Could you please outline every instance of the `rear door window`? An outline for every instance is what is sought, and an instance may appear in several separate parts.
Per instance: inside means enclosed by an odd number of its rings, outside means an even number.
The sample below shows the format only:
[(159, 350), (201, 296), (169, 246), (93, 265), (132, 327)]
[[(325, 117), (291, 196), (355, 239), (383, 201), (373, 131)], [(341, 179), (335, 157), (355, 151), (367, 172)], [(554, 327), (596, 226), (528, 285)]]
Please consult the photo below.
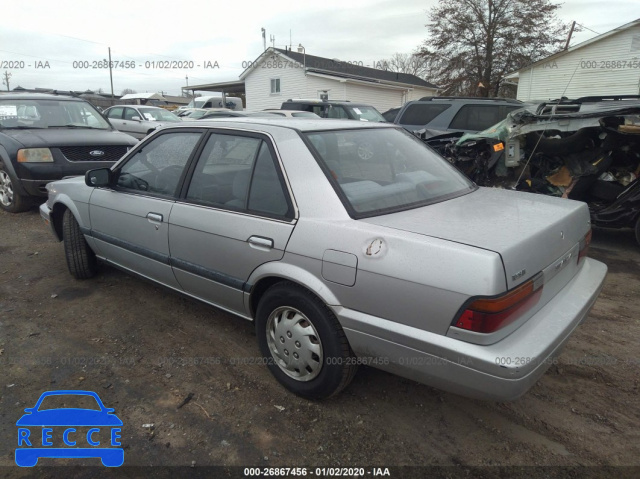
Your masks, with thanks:
[(123, 113), (123, 108), (121, 107), (113, 107), (115, 108), (111, 108), (108, 112), (107, 117), (111, 119), (122, 119)]
[(274, 158), (266, 142), (260, 138), (225, 134), (211, 134), (197, 164), (185, 198), (196, 203), (221, 208), (252, 212), (267, 216), (282, 217), (292, 217), (292, 208), (287, 195), (283, 180), (279, 172)]
[(499, 105), (466, 105), (461, 108), (452, 121), (449, 128), (452, 129), (478, 131), (482, 131), (499, 122), (503, 119), (506, 114), (503, 107)]
[(450, 104), (429, 103), (429, 104), (420, 103), (409, 105), (400, 118), (399, 123), (403, 125), (426, 125), (451, 106)]

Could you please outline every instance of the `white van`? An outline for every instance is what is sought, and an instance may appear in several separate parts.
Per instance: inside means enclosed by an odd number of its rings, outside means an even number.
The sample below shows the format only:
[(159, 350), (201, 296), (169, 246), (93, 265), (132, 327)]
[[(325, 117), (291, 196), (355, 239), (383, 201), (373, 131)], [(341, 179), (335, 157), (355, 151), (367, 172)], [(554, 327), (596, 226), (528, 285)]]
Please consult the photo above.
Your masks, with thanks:
[(221, 96), (201, 96), (193, 99), (185, 108), (202, 108), (206, 109), (211, 108), (227, 108), (236, 111), (243, 111), (242, 98), (226, 96), (226, 104), (223, 104)]

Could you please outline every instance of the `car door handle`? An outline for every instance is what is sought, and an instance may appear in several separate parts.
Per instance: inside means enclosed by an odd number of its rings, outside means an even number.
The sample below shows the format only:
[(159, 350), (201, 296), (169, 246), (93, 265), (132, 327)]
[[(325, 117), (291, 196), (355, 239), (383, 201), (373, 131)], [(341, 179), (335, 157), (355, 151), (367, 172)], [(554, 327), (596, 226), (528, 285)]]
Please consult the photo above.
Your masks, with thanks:
[(249, 244), (255, 246), (263, 247), (268, 248), (273, 248), (274, 244), (273, 240), (271, 238), (267, 238), (258, 236), (251, 236), (248, 240)]
[(146, 216), (147, 219), (153, 222), (163, 222), (163, 215), (161, 214), (149, 212)]

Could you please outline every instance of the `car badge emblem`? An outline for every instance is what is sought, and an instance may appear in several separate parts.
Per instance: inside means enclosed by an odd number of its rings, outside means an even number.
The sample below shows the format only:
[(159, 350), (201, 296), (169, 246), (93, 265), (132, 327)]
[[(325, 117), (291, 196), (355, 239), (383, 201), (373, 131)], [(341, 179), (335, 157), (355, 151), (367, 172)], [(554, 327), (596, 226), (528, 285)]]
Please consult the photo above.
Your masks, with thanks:
[(518, 279), (526, 274), (526, 269), (523, 269), (519, 271), (512, 275), (512, 280), (514, 281)]
[(94, 157), (100, 157), (105, 155), (105, 152), (101, 150), (93, 150), (92, 152), (91, 150), (89, 154)]

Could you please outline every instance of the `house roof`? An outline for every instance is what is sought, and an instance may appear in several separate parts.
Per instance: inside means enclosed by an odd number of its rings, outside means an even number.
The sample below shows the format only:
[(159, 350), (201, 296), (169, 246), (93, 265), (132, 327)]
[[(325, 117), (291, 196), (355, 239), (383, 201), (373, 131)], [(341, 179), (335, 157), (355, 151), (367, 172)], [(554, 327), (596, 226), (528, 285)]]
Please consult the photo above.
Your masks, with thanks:
[[(393, 72), (354, 64), (337, 60), (271, 47), (263, 53), (274, 52), (287, 57), (293, 61), (304, 66), (307, 71), (326, 74), (332, 76), (382, 83), (398, 83), (431, 89), (437, 89), (437, 86), (418, 77), (412, 74)], [(241, 75), (242, 77), (246, 72)]]
[(518, 74), (520, 71), (527, 70), (536, 66), (537, 65), (548, 62), (572, 52), (585, 47), (633, 27), (640, 25), (640, 18), (631, 22), (597, 36), (568, 48), (525, 66), (506, 75), (505, 78), (510, 79), (518, 78)]

